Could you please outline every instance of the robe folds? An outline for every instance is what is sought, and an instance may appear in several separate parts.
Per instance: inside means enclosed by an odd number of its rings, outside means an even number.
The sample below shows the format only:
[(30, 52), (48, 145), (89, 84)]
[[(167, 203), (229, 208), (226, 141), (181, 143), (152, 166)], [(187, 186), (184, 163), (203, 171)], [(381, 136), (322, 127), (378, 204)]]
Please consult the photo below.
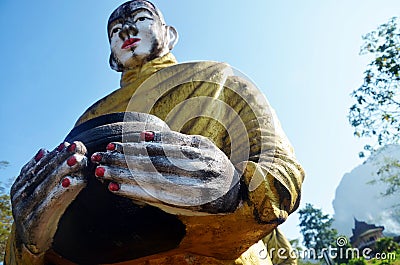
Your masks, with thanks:
[[(228, 156), (237, 169), (241, 172), (241, 184), (246, 192), (234, 213), (198, 216), (177, 213), (178, 218), (185, 226), (186, 233), (177, 249), (138, 259), (114, 264), (157, 264), (166, 265), (207, 264), (211, 265), (224, 264), (262, 265), (275, 263), (292, 264), (296, 262), (288, 256), (285, 260), (269, 254), (269, 246), (289, 249), (290, 245), (277, 228), (299, 205), (301, 187), (304, 177), (304, 170), (296, 159), (292, 146), (283, 131), (274, 111), (262, 94), (251, 81), (237, 73), (233, 68), (224, 63), (206, 61), (178, 64), (171, 53), (147, 63), (141, 67), (123, 72), (120, 88), (92, 105), (77, 121), (76, 125), (105, 114), (130, 111), (143, 112), (154, 115), (166, 122), (172, 130), (191, 135), (202, 135), (209, 139)], [(7, 265), (22, 264), (72, 264), (51, 251), (46, 254), (35, 256), (18, 242), (18, 236), (14, 230), (9, 242), (5, 261)]]

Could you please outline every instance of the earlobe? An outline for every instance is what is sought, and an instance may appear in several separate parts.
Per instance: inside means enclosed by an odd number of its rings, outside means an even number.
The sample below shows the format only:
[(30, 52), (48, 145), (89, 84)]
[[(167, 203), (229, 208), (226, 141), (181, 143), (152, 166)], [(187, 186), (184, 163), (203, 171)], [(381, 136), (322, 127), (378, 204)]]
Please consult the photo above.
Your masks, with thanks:
[(168, 46), (169, 50), (172, 50), (178, 41), (179, 37), (177, 30), (172, 26), (167, 26), (167, 30)]

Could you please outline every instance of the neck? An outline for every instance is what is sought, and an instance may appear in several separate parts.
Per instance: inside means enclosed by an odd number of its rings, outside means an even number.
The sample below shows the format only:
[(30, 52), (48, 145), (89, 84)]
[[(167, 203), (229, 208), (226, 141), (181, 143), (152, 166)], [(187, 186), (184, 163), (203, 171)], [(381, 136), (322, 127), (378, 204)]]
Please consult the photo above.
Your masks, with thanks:
[(172, 65), (176, 64), (177, 62), (175, 58), (171, 53), (167, 53), (167, 54), (161, 57), (156, 58), (137, 67), (123, 71), (121, 77), (121, 87), (124, 87), (137, 80), (138, 79), (145, 79), (154, 73), (162, 69)]

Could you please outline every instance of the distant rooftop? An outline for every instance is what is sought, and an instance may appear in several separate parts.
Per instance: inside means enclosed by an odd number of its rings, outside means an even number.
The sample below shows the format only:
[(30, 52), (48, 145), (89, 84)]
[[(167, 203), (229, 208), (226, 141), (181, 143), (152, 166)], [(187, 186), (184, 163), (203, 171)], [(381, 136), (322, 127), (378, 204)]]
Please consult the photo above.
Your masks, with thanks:
[(355, 218), (354, 217), (355, 222), (355, 226), (353, 230), (352, 228), (353, 235), (350, 239), (351, 244), (352, 243), (361, 235), (368, 231), (373, 230), (379, 230), (383, 231), (385, 227), (381, 226), (377, 226), (373, 224), (367, 224), (366, 222), (360, 221), (359, 221)]

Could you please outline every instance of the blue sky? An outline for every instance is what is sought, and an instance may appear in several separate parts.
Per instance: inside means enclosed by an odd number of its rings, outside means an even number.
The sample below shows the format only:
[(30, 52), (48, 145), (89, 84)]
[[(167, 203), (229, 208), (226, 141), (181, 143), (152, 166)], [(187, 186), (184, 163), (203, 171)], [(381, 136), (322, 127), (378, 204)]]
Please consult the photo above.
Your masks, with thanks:
[[(352, 103), (350, 93), (362, 83), (363, 72), (369, 59), (358, 55), (362, 41), (361, 36), (400, 13), (400, 2), (396, 0), (351, 0), (257, 1), (247, 2), (235, 0), (169, 1), (153, 1), (164, 13), (167, 23), (175, 26), (180, 34), (180, 40), (173, 52), (180, 62), (199, 60), (211, 60), (227, 62), (248, 75), (264, 93), (275, 110), (307, 173), (303, 191), (302, 204), (311, 203), (328, 213), (333, 214), (332, 202), (336, 188), (342, 176), (361, 163), (357, 153), (362, 149), (363, 142), (353, 137), (353, 132), (347, 121), (348, 109)], [(2, 144), (0, 159), (9, 161), (11, 165), (0, 172), (1, 181), (17, 176), (21, 167), (42, 147), (52, 149), (60, 143), (73, 126), (80, 114), (95, 101), (118, 88), (120, 75), (109, 68), (108, 63), (109, 51), (106, 27), (108, 16), (123, 1), (49, 1), (21, 1), (1, 0), (0, 13), (2, 62), (0, 72), (1, 124), (0, 137)], [(290, 238), (298, 237), (297, 216), (293, 214), (282, 228)]]

